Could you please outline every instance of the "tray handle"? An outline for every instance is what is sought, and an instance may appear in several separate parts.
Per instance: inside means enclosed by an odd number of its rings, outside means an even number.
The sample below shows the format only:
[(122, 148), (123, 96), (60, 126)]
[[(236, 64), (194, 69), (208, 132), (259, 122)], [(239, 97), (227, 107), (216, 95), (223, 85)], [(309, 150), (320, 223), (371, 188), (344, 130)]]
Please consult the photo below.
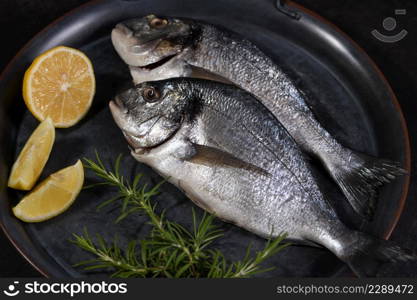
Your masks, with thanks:
[(276, 6), (279, 12), (295, 20), (299, 20), (301, 17), (301, 15), (297, 12), (289, 8), (286, 4), (287, 0), (277, 0), (276, 2)]

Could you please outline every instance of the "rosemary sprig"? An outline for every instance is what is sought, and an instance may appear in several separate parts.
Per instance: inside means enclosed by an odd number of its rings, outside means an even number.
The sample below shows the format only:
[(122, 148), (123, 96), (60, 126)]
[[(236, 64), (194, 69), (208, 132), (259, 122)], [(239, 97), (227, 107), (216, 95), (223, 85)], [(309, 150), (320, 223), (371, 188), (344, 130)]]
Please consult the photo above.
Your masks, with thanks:
[(130, 277), (164, 277), (173, 278), (188, 277), (198, 278), (202, 277), (213, 278), (238, 278), (249, 277), (259, 273), (269, 271), (274, 268), (264, 268), (260, 266), (266, 259), (272, 256), (288, 245), (281, 242), (287, 236), (283, 233), (276, 238), (267, 242), (264, 249), (258, 252), (252, 257), (251, 245), (247, 248), (246, 255), (241, 261), (229, 262), (222, 252), (216, 249), (212, 249), (211, 244), (223, 235), (222, 230), (213, 224), (214, 216), (205, 213), (199, 221), (195, 213), (192, 209), (192, 229), (190, 230), (179, 224), (166, 219), (164, 211), (159, 214), (155, 211), (156, 205), (151, 203), (152, 197), (158, 194), (162, 182), (149, 189), (146, 184), (141, 187), (139, 185), (142, 174), (136, 175), (131, 185), (120, 173), (121, 155), (116, 160), (113, 170), (106, 169), (97, 152), (95, 161), (84, 159), (85, 167), (93, 171), (93, 173), (103, 181), (92, 186), (108, 185), (116, 187), (119, 192), (116, 196), (100, 204), (98, 209), (117, 201), (121, 201), (121, 213), (115, 222), (119, 222), (131, 214), (137, 212), (147, 215), (152, 228), (149, 236), (139, 242), (131, 241), (124, 250), (121, 249), (116, 238), (110, 243), (106, 242), (103, 237), (97, 234), (94, 240), (85, 228), (82, 235), (74, 234), (72, 242), (84, 250), (93, 254), (95, 258), (78, 263), (77, 266), (83, 266), (86, 270), (101, 269), (109, 269), (113, 271), (112, 276), (125, 278)]

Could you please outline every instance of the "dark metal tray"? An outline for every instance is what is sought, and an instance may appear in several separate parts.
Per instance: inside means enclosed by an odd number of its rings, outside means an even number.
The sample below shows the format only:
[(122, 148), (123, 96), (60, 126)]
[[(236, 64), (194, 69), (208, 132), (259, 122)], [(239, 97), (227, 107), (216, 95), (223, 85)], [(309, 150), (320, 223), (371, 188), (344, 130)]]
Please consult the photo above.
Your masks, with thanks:
[[(0, 76), (0, 222), (4, 231), (19, 251), (46, 277), (77, 277), (100, 273), (87, 273), (72, 265), (89, 256), (67, 241), (73, 233), (80, 233), (85, 226), (91, 233), (97, 232), (110, 239), (117, 234), (122, 242), (146, 234), (145, 218), (133, 215), (118, 225), (113, 224), (119, 210), (115, 207), (96, 212), (96, 206), (109, 197), (111, 190), (101, 189), (83, 191), (73, 206), (65, 213), (44, 223), (24, 224), (11, 215), (11, 209), (24, 194), (6, 188), (8, 173), (14, 160), (37, 123), (24, 105), (21, 95), (21, 85), (24, 72), (34, 58), (47, 49), (60, 44), (79, 48), (91, 58), (96, 72), (97, 92), (92, 108), (83, 121), (70, 129), (58, 129), (56, 140), (51, 156), (43, 172), (42, 178), (82, 157), (92, 158), (96, 148), (106, 162), (114, 159), (120, 153), (127, 155), (123, 162), (125, 175), (140, 172), (146, 173), (145, 181), (155, 184), (162, 179), (148, 167), (137, 163), (129, 156), (126, 144), (121, 133), (112, 120), (106, 103), (129, 79), (128, 70), (113, 50), (109, 37), (110, 29), (121, 20), (150, 13), (193, 18), (224, 26), (242, 34), (257, 44), (290, 74), (299, 86), (308, 92), (311, 107), (325, 127), (342, 142), (353, 149), (402, 162), (406, 170), (410, 169), (410, 153), (407, 129), (400, 108), (390, 87), (378, 69), (361, 49), (339, 30), (318, 16), (293, 3), (289, 3), (286, 8), (296, 13), (296, 17), (277, 10), (275, 1), (231, 0), (204, 1), (200, 0), (102, 0), (89, 3), (59, 19), (33, 38), (16, 56)], [(318, 165), (312, 163), (323, 191), (332, 199), (342, 219), (349, 225), (388, 239), (400, 215), (407, 195), (409, 178), (401, 178), (382, 189), (374, 222), (361, 222), (352, 212), (341, 194)], [(277, 269), (262, 276), (268, 277), (295, 276), (333, 276), (349, 274), (345, 266), (326, 249), (293, 245), (267, 262)], [(173, 186), (164, 184), (161, 195), (155, 198), (159, 208), (168, 208), (168, 218), (189, 225), (192, 203)], [(247, 243), (252, 242), (258, 248), (264, 246), (264, 240), (239, 228), (219, 222), (227, 234), (217, 245), (231, 259), (241, 259)]]

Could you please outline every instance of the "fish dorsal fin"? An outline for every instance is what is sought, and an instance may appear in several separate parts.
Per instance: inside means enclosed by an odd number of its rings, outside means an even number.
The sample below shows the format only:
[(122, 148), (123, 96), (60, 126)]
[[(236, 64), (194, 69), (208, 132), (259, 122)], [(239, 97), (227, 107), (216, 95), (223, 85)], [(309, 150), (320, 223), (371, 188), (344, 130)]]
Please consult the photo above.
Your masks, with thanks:
[(235, 168), (242, 169), (255, 172), (265, 176), (270, 176), (269, 172), (268, 172), (262, 168), (240, 159), (233, 155), (225, 151), (213, 147), (192, 143), (196, 151), (195, 155), (186, 160), (191, 163), (198, 164), (206, 166), (218, 166)]

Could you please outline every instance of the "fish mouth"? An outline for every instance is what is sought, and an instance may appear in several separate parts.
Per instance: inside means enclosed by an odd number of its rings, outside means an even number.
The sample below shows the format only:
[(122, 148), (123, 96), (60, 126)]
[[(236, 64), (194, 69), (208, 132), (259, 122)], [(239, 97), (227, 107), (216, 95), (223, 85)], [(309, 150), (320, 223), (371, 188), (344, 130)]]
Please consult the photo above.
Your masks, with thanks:
[(111, 37), (112, 43), (116, 51), (127, 64), (136, 66), (151, 61), (154, 63), (157, 58), (152, 58), (152, 56), (149, 56), (161, 42), (164, 39), (161, 37), (154, 37), (147, 39), (140, 39), (135, 36), (132, 30), (131, 30), (126, 26), (122, 24), (118, 24), (113, 29), (111, 33)]
[(128, 27), (123, 24), (119, 23), (114, 27), (113, 32), (116, 34), (120, 34), (120, 36), (124, 36), (125, 38), (129, 38), (133, 37), (133, 31), (128, 28)]
[[(123, 130), (122, 130), (125, 137), (129, 145), (129, 149), (131, 150), (132, 155), (136, 156), (137, 157), (144, 156), (147, 154), (151, 154), (149, 153), (153, 151), (151, 150), (156, 150), (163, 145), (172, 139), (177, 133), (180, 129), (181, 126), (180, 126), (174, 130), (163, 140), (158, 143), (152, 144), (154, 145), (144, 146), (139, 146), (137, 141), (146, 136), (146, 134), (142, 136), (134, 135), (127, 131)], [(162, 116), (158, 116), (152, 118), (144, 122), (150, 122), (155, 119), (157, 119), (156, 120), (152, 126), (150, 127), (148, 132), (150, 132), (155, 124), (162, 118)]]
[(122, 130), (123, 134), (124, 135), (129, 147), (130, 151), (138, 155), (143, 155), (148, 153), (153, 149), (158, 147), (162, 144), (166, 142), (165, 141), (161, 142), (161, 143), (150, 146), (144, 147), (139, 147), (136, 142), (137, 139), (140, 139), (140, 137), (132, 135), (127, 132)]
[[(154, 116), (156, 117), (152, 117), (147, 120), (143, 122), (139, 125), (139, 128), (145, 128), (141, 130), (139, 130), (139, 133), (133, 133), (128, 130), (125, 130), (123, 131), (135, 138), (141, 139), (148, 135), (149, 133), (162, 117), (163, 116)], [(150, 126), (146, 126), (149, 125), (150, 123)]]
[[(117, 95), (114, 100), (114, 102), (112, 101), (109, 102), (113, 102), (113, 106), (117, 107), (117, 108), (121, 113), (125, 114), (129, 111), (128, 110), (123, 104), (121, 100)], [(111, 103), (110, 105), (112, 105)]]
[(119, 23), (114, 27), (112, 31), (112, 35), (115, 35), (120, 41), (120, 39), (127, 40), (136, 41), (135, 45), (145, 49), (143, 50), (149, 50), (155, 47), (149, 47), (147, 46), (152, 45), (154, 46), (160, 43), (165, 35), (150, 36), (150, 37), (141, 39), (134, 35), (134, 31), (132, 30), (127, 26), (121, 23)]
[(125, 131), (123, 131), (123, 133), (128, 143), (129, 148), (132, 153), (133, 154), (137, 156), (143, 156), (150, 153), (152, 150), (156, 150), (167, 142), (172, 139), (179, 130), (179, 128), (174, 131), (164, 140), (159, 143), (155, 144), (151, 146), (141, 147), (138, 146), (135, 140), (139, 139), (140, 137), (132, 135), (129, 133)]
[(115, 120), (120, 118), (124, 115), (127, 114), (128, 111), (123, 104), (119, 97), (116, 96), (115, 99), (110, 101), (109, 103), (109, 107), (113, 117)]
[(152, 71), (167, 64), (173, 60), (178, 54), (178, 53), (170, 55), (169, 55), (163, 58), (158, 61), (146, 65), (140, 66), (130, 66), (137, 69), (138, 69), (142, 71)]
[[(125, 127), (127, 122), (123, 121), (126, 116), (127, 111), (125, 109), (120, 99), (117, 96), (115, 99), (109, 102), (109, 106), (114, 119), (116, 123), (121, 130), (128, 144), (129, 149), (136, 154), (144, 154), (157, 147), (164, 143), (166, 140), (154, 145), (148, 146), (141, 146), (141, 139), (145, 138), (146, 136), (163, 116), (158, 116), (152, 117), (142, 123), (141, 125), (145, 125), (145, 129), (138, 134), (136, 131), (135, 133)], [(151, 125), (146, 127), (146, 124)]]
[(121, 130), (128, 135), (134, 138), (141, 139), (145, 137), (149, 133), (162, 117), (163, 116), (155, 116), (148, 119), (142, 122), (136, 130), (129, 129), (128, 122), (130, 122), (125, 120), (127, 116), (128, 111), (123, 105), (119, 97), (116, 97), (115, 100), (111, 100), (109, 103), (110, 110), (116, 123)]
[(122, 58), (129, 66), (137, 69), (138, 71), (149, 72), (159, 68), (173, 60), (178, 54), (182, 53), (182, 49), (176, 49), (172, 54), (165, 54), (166, 56), (153, 55), (154, 50), (162, 43), (164, 42), (165, 35), (155, 36), (144, 38), (140, 38), (136, 37), (131, 29), (122, 23), (118, 23), (113, 29), (111, 35), (113, 46)]

